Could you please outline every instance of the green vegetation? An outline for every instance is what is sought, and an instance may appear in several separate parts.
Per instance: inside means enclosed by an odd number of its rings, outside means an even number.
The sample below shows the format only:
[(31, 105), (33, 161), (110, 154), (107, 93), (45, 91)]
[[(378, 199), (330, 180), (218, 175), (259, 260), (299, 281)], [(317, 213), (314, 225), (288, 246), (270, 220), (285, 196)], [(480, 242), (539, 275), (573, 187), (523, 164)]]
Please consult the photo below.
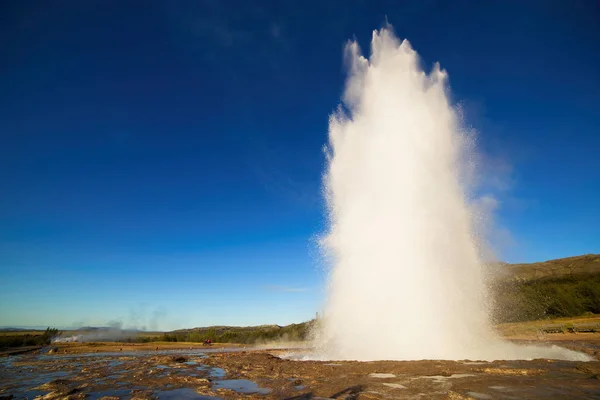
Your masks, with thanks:
[(560, 278), (577, 276), (594, 275), (600, 273), (600, 254), (588, 254), (584, 255), (552, 260), (541, 262), (525, 264), (504, 264), (509, 275), (513, 279), (521, 281), (526, 281), (553, 278)]
[(288, 326), (269, 325), (250, 327), (236, 327), (220, 326), (180, 330), (166, 333), (160, 336), (141, 336), (131, 341), (144, 342), (160, 341), (169, 342), (203, 342), (208, 339), (215, 343), (232, 343), (255, 344), (265, 343), (275, 341), (301, 341), (307, 339), (314, 321), (310, 321), (305, 323), (286, 325)]
[(547, 333), (551, 333), (553, 332), (545, 330), (549, 327), (551, 327), (558, 333), (564, 333), (569, 332), (569, 327), (579, 326), (583, 325), (588, 327), (593, 325), (600, 326), (600, 315), (587, 314), (583, 316), (545, 319), (533, 321), (521, 322), (503, 323), (496, 326), (496, 330), (501, 334), (506, 337), (522, 335), (538, 335), (543, 331)]
[(556, 278), (552, 277), (525, 281), (500, 282), (494, 287), (494, 315), (496, 323), (527, 321), (551, 318), (580, 316), (586, 314), (600, 314), (600, 274), (586, 275), (573, 275)]
[(61, 334), (57, 329), (48, 327), (45, 331), (10, 332), (6, 334), (0, 335), (0, 349), (13, 348), (27, 346), (36, 346), (49, 345), (54, 338)]

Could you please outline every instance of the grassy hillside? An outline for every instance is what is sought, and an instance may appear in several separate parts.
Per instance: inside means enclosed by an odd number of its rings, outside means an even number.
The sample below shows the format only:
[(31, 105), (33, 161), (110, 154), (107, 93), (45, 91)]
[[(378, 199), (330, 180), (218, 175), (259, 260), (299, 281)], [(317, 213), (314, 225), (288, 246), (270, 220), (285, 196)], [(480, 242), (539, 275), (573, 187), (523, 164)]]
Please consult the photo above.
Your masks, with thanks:
[(582, 277), (600, 274), (600, 254), (588, 254), (584, 255), (533, 263), (523, 264), (503, 264), (503, 269), (506, 277), (511, 280), (522, 281), (526, 281), (552, 279), (556, 279), (570, 277)]
[(570, 317), (591, 313), (600, 314), (600, 255), (586, 255), (529, 264), (504, 265), (504, 279), (498, 279), (492, 284), (493, 314), (496, 322), (508, 322), (529, 321), (547, 318)]
[(250, 344), (280, 340), (287, 341), (299, 341), (304, 340), (308, 337), (310, 329), (314, 321), (301, 323), (288, 325), (287, 326), (269, 325), (246, 327), (217, 326), (179, 330), (167, 333), (157, 339), (165, 341), (195, 342), (202, 342), (208, 339), (220, 343), (245, 343)]

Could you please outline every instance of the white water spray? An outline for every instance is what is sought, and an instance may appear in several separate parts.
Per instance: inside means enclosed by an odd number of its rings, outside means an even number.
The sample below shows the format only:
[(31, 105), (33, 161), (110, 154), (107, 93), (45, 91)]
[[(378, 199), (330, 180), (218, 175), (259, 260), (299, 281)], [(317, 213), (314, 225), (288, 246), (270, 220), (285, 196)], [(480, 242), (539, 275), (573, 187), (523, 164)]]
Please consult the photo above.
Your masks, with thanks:
[(436, 65), (429, 75), (420, 68), (418, 56), (406, 40), (400, 43), (389, 26), (373, 34), (371, 55), (368, 60), (362, 56), (356, 42), (349, 43), (346, 50), (349, 73), (344, 99), (347, 113), (341, 110), (331, 117), (329, 130), (328, 169), (324, 181), (330, 215), (330, 230), (323, 243), (334, 264), (330, 277), (328, 298), (324, 316), (317, 337), (318, 358), (367, 360), (384, 359), (508, 359), (539, 358), (588, 359), (586, 355), (559, 348), (519, 347), (500, 340), (491, 330), (486, 304), (486, 293), (475, 209), (470, 200), (473, 188), (469, 168), (474, 150), (446, 93), (447, 74)]

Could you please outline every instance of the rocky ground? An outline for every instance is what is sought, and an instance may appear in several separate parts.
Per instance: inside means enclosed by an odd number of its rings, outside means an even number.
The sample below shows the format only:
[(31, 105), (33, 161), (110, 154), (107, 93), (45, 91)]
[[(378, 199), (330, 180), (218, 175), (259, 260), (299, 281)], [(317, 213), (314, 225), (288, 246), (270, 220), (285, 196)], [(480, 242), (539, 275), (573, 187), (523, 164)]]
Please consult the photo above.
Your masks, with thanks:
[(200, 346), (162, 345), (125, 345), (61, 344), (48, 355), (49, 348), (33, 353), (0, 358), (0, 398), (81, 399), (137, 399), (220, 398), (227, 399), (250, 398), (279, 399), (401, 399), (405, 398), (442, 399), (600, 398), (600, 335), (573, 335), (561, 335), (557, 344), (590, 354), (597, 361), (573, 362), (548, 360), (483, 362), (479, 361), (409, 361), (339, 362), (296, 361), (285, 358), (289, 350), (251, 350), (240, 348), (217, 349)]

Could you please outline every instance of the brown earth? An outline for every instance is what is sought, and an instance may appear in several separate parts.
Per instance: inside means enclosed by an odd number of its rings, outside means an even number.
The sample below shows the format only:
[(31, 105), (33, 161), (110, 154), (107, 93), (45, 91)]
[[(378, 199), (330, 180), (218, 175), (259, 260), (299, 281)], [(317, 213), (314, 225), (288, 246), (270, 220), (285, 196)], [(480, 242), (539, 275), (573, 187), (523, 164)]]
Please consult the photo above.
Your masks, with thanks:
[(121, 351), (125, 352), (138, 351), (169, 350), (189, 350), (231, 348), (239, 348), (248, 347), (248, 345), (227, 343), (214, 343), (210, 346), (205, 346), (201, 343), (189, 342), (159, 342), (143, 343), (99, 342), (71, 342), (67, 343), (57, 343), (53, 344), (59, 354), (73, 354), (88, 353), (111, 352), (117, 352)]
[[(407, 361), (340, 362), (298, 361), (285, 358), (291, 350), (223, 349), (222, 343), (211, 348), (196, 344), (167, 343), (133, 344), (103, 343), (61, 343), (53, 354), (25, 354), (5, 359), (4, 368), (0, 368), (0, 397), (26, 394), (30, 399), (34, 394), (46, 399), (78, 399), (92, 396), (106, 400), (122, 398), (143, 399), (159, 398), (166, 393), (173, 398), (193, 394), (229, 399), (252, 398), (277, 399), (402, 399), (414, 398), (437, 399), (600, 398), (600, 361), (574, 362), (541, 359), (529, 361), (441, 361), (437, 360)], [(600, 355), (600, 334), (558, 334), (535, 343), (540, 344), (556, 344), (589, 354), (598, 359)], [(232, 389), (249, 384), (239, 379), (257, 383), (253, 393), (241, 393)], [(531, 343), (530, 339), (514, 341)]]
[[(385, 361), (363, 362), (350, 361), (342, 362), (294, 361), (279, 358), (271, 352), (246, 352), (241, 354), (225, 353), (211, 355), (204, 363), (224, 368), (231, 377), (253, 380), (261, 386), (274, 389), (265, 397), (277, 399), (297, 399), (322, 398), (348, 399), (423, 398), (431, 399), (504, 398), (565, 398), (560, 394), (567, 394), (571, 398), (592, 398), (600, 395), (600, 362), (565, 362), (548, 360), (483, 362), (437, 361)], [(237, 394), (222, 392), (216, 394), (227, 398), (237, 398)]]

